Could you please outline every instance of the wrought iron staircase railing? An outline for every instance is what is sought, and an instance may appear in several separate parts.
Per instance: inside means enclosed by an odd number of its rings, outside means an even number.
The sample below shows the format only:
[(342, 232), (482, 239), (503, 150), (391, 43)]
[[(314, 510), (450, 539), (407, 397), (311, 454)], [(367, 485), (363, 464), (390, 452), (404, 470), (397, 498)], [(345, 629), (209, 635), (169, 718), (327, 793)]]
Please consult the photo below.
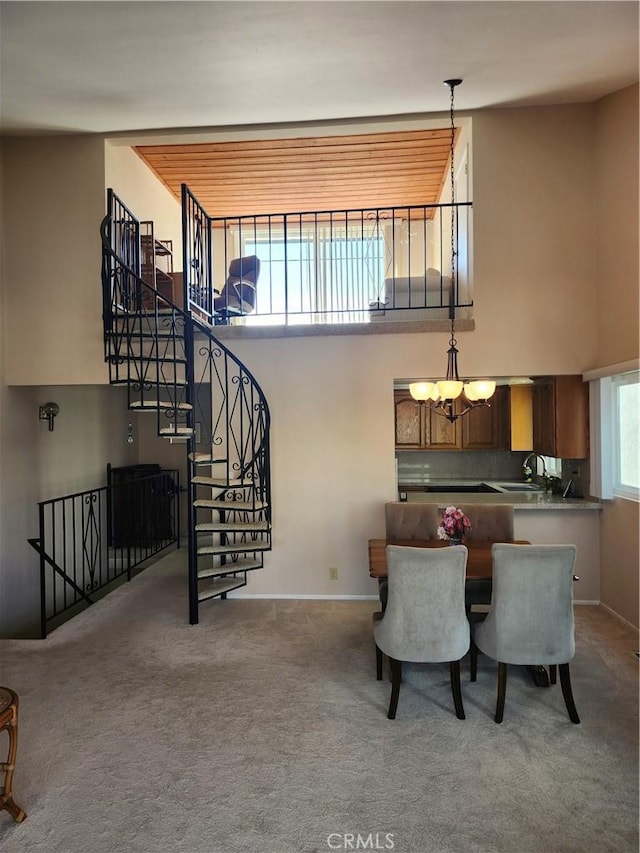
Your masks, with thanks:
[(133, 571), (170, 546), (179, 544), (180, 533), (178, 499), (180, 486), (178, 470), (160, 470), (125, 482), (116, 482), (108, 475), (108, 485), (40, 502), (38, 506), (39, 536), (28, 540), (40, 556), (40, 632), (43, 640), (49, 631), (97, 600), (118, 580), (131, 580)]
[[(102, 271), (105, 360), (109, 363), (110, 383), (127, 385), (129, 409), (155, 413), (158, 436), (184, 439), (187, 443), (189, 566), (189, 617), (192, 624), (198, 623), (198, 604), (207, 598), (220, 597), (246, 584), (248, 571), (263, 568), (263, 553), (271, 548), (271, 498), (269, 444), (270, 419), (267, 401), (251, 372), (212, 333), (211, 327), (198, 316), (182, 310), (144, 281), (140, 274), (140, 223), (111, 189), (107, 192), (107, 214), (101, 226), (103, 252)], [(184, 242), (184, 266), (193, 265), (192, 243)], [(193, 210), (183, 211), (183, 233), (190, 233)]]

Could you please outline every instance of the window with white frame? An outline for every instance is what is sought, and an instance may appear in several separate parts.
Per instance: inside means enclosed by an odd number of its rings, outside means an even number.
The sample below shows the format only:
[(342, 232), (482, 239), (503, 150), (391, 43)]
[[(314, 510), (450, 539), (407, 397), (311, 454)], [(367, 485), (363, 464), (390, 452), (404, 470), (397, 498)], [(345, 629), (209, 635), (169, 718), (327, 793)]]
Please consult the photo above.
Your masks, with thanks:
[(287, 237), (259, 228), (248, 238), (243, 239), (242, 253), (258, 255), (262, 266), (261, 278), (269, 283), (268, 289), (264, 287), (255, 314), (246, 318), (247, 324), (282, 323), (285, 316), (290, 324), (339, 321), (352, 314), (351, 319), (365, 319), (371, 301), (377, 297), (384, 274), (386, 260), (384, 240), (379, 233), (365, 234), (361, 226), (316, 224), (302, 224), (292, 233), (288, 232)]
[(640, 370), (627, 370), (609, 375), (586, 376), (590, 381), (592, 447), (591, 452), (591, 478), (592, 494), (602, 498), (611, 498), (615, 496), (640, 501)]
[(640, 467), (639, 463), (640, 425), (640, 370), (614, 376), (612, 381), (613, 399), (613, 445), (614, 453), (613, 486), (614, 495), (640, 500)]

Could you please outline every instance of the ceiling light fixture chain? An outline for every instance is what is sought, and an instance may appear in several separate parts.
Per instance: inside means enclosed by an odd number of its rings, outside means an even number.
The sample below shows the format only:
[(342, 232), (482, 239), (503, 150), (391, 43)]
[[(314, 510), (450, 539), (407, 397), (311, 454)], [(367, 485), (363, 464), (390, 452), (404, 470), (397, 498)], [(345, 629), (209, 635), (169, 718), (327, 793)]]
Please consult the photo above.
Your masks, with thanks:
[[(457, 360), (458, 352), (455, 334), (455, 323), (457, 264), (455, 214), (455, 170), (454, 166), (455, 130), (454, 91), (456, 86), (462, 83), (462, 79), (450, 79), (443, 82), (450, 87), (450, 163), (451, 195), (450, 209), (451, 245), (451, 261), (449, 307), (449, 315), (451, 323), (450, 345), (447, 354), (447, 371), (445, 380), (412, 382), (409, 387), (412, 397), (422, 404), (428, 404), (433, 411), (444, 416), (452, 423), (479, 405), (489, 406), (488, 399), (494, 394), (496, 383), (492, 380), (473, 380), (466, 383), (459, 378)], [(461, 410), (457, 411), (457, 401), (463, 392), (467, 403)]]
[(456, 285), (457, 277), (457, 257), (454, 222), (455, 188), (454, 154), (455, 148), (455, 122), (454, 93), (455, 87), (462, 83), (462, 79), (457, 78), (444, 81), (450, 88), (450, 192), (451, 196), (450, 223), (451, 268), (450, 291), (449, 298), (452, 339), (454, 334)]

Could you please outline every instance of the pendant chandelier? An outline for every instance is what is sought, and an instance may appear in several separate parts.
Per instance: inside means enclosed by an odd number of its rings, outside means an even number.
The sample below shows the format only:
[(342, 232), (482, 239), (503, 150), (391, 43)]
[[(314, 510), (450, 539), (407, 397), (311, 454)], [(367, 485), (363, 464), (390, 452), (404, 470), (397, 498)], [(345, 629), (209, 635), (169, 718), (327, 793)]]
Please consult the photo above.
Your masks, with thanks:
[[(451, 323), (450, 345), (447, 354), (447, 365), (446, 378), (442, 380), (412, 382), (409, 388), (412, 397), (429, 406), (432, 410), (448, 419), (452, 423), (479, 405), (489, 406), (488, 399), (495, 393), (496, 381), (484, 379), (467, 381), (459, 379), (457, 360), (458, 352), (455, 334), (455, 303), (457, 264), (456, 240), (454, 216), (455, 192), (454, 152), (455, 138), (454, 103), (454, 88), (463, 82), (460, 78), (443, 81), (450, 89), (450, 110), (451, 132), (450, 140), (451, 222), (451, 270), (449, 300), (449, 315)], [(455, 402), (464, 393), (465, 402), (462, 407)]]

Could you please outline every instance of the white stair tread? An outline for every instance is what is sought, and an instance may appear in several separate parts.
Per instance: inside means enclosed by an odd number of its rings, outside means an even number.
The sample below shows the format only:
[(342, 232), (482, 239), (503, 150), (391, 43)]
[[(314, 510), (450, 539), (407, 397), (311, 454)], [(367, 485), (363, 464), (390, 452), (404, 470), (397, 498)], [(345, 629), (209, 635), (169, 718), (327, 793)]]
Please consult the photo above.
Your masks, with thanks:
[(168, 427), (160, 429), (159, 434), (162, 436), (191, 436), (194, 434), (194, 430), (188, 427)]
[(245, 559), (234, 562), (230, 562), (223, 566), (212, 566), (198, 570), (197, 575), (198, 579), (210, 577), (215, 577), (227, 575), (231, 573), (236, 573), (263, 568), (263, 564), (255, 560)]
[(147, 325), (143, 327), (129, 325), (128, 328), (124, 322), (121, 327), (107, 332), (107, 336), (119, 339), (124, 339), (127, 337), (135, 338), (146, 341), (158, 339), (166, 341), (175, 339), (181, 343), (184, 339), (183, 333), (168, 329), (154, 329), (153, 325)]
[(166, 364), (170, 364), (174, 363), (178, 366), (184, 366), (186, 363), (186, 359), (180, 356), (166, 355), (161, 356), (152, 354), (133, 352), (126, 354), (123, 352), (113, 354), (135, 363), (141, 362), (149, 364), (159, 363)]
[(235, 479), (228, 480), (218, 477), (219, 478), (200, 476), (192, 477), (192, 483), (196, 485), (200, 485), (216, 487), (226, 489), (245, 487), (255, 485), (252, 481), (245, 480), (243, 481)]
[(196, 524), (195, 528), (196, 532), (202, 533), (209, 532), (223, 532), (227, 533), (240, 532), (268, 532), (270, 528), (269, 522), (263, 521), (254, 522), (249, 521), (245, 522), (205, 522)]
[(232, 553), (239, 553), (261, 551), (269, 550), (270, 546), (267, 542), (259, 541), (261, 542), (240, 543), (221, 545), (202, 546), (197, 549), (197, 554), (201, 556), (206, 555), (222, 555)]
[(111, 380), (110, 384), (117, 385), (137, 384), (141, 382), (152, 384), (158, 383), (163, 387), (169, 388), (180, 387), (185, 387), (187, 383), (186, 379), (171, 378), (171, 379), (152, 377), (147, 370), (143, 373), (131, 371), (127, 376), (124, 370), (122, 372), (124, 376)]
[(214, 464), (227, 463), (227, 457), (213, 458), (210, 454), (204, 453), (193, 453), (189, 455), (189, 459), (196, 464), (206, 464), (204, 465)]
[(196, 508), (200, 508), (222, 510), (232, 512), (237, 511), (248, 512), (259, 511), (264, 509), (269, 505), (265, 502), (261, 501), (252, 502), (242, 501), (228, 501), (212, 499), (198, 499), (192, 504)]
[(207, 587), (198, 591), (198, 600), (202, 601), (242, 587), (246, 585), (246, 580), (243, 578), (225, 578), (212, 581)]
[(153, 411), (159, 409), (167, 409), (172, 410), (176, 409), (184, 411), (193, 411), (193, 405), (186, 403), (180, 403), (176, 404), (169, 401), (153, 400), (145, 400), (143, 401), (134, 401), (129, 404), (129, 409), (136, 409)]

